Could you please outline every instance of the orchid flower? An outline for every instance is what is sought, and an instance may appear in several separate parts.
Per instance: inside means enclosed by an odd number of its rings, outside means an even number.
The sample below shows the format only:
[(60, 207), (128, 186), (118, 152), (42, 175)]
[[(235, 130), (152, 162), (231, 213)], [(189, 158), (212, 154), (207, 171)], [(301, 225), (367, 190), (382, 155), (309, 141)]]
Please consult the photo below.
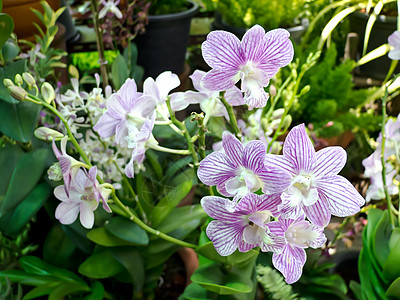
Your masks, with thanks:
[(323, 232), (323, 228), (316, 226), (305, 220), (304, 221), (304, 215), (296, 219), (281, 219), (278, 221), (268, 223), (266, 226), (272, 234), (285, 238), (285, 244), (282, 253), (273, 253), (272, 260), (273, 264), (284, 276), (287, 283), (291, 284), (297, 281), (301, 276), (303, 267), (306, 261), (306, 253), (304, 249), (310, 247), (315, 248), (319, 248), (323, 246), (327, 240)]
[(284, 143), (283, 150), (283, 155), (276, 155), (270, 154), (266, 155), (265, 163), (275, 165), (290, 173), (290, 178), (288, 182), (286, 178), (276, 178), (276, 180), (281, 179), (280, 184), (286, 187), (281, 196), (282, 200), (280, 207), (282, 218), (288, 218), (295, 219), (304, 213), (310, 221), (319, 226), (324, 227), (329, 223), (331, 214), (341, 217), (349, 216), (359, 212), (360, 208), (365, 202), (364, 198), (355, 189), (348, 180), (338, 174), (345, 164), (346, 160), (346, 153), (342, 147), (328, 147), (316, 152), (309, 137), (306, 135), (304, 123), (293, 128), (289, 133)]
[(203, 183), (211, 186), (216, 185), (218, 190), (222, 195), (235, 198), (231, 205), (232, 210), (239, 200), (250, 192), (255, 192), (260, 189), (265, 193), (271, 194), (281, 192), (286, 187), (281, 185), (281, 181), (290, 181), (290, 175), (284, 170), (274, 167), (272, 163), (268, 167), (264, 165), (264, 161), (266, 154), (266, 145), (260, 141), (252, 141), (244, 146), (236, 137), (227, 132), (223, 134), (222, 144), (225, 152), (213, 152), (200, 162), (198, 173), (198, 177)]
[(389, 45), (393, 47), (394, 48), (390, 50), (388, 54), (388, 57), (393, 60), (399, 60), (400, 58), (400, 31), (397, 30), (393, 32), (388, 38)]
[(245, 93), (244, 101), (251, 109), (254, 107), (265, 107), (269, 96), (264, 89), (269, 84), (269, 80), (278, 72), (279, 68), (283, 67), (290, 63), (293, 57), (294, 52), (292, 43), (289, 39), (290, 34), (287, 30), (283, 29), (272, 30), (266, 33), (264, 29), (259, 25), (255, 25), (245, 33), (241, 42), (234, 34), (224, 31), (214, 31), (207, 35), (207, 39), (202, 45), (202, 51), (203, 57), (206, 62), (212, 69), (203, 77), (202, 81), (205, 88), (214, 91), (224, 91), (230, 89), (241, 79), (241, 91)]
[(93, 211), (98, 207), (99, 198), (102, 198), (104, 209), (109, 212), (111, 211), (106, 203), (110, 192), (110, 190), (99, 187), (96, 178), (97, 171), (96, 167), (91, 167), (88, 173), (86, 170), (79, 169), (73, 183), (70, 187), (68, 195), (66, 192), (64, 186), (55, 187), (54, 194), (58, 199), (62, 201), (58, 206), (55, 213), (56, 218), (63, 224), (70, 224), (74, 222), (80, 213), (80, 223), (86, 228), (92, 228), (94, 223), (94, 215)]
[(221, 197), (209, 196), (202, 198), (201, 204), (206, 213), (215, 220), (208, 224), (206, 231), (207, 235), (213, 243), (216, 250), (221, 256), (227, 256), (233, 253), (237, 248), (241, 252), (246, 252), (255, 247), (259, 246), (263, 252), (271, 251), (275, 253), (280, 253), (284, 245), (284, 238), (275, 235), (270, 233), (266, 226), (272, 216), (277, 217), (278, 215), (277, 206), (280, 202), (279, 195), (268, 196), (266, 195), (261, 196), (254, 194), (247, 194), (238, 205), (235, 213), (227, 210), (230, 200)]
[(106, 13), (111, 13), (117, 17), (119, 19), (121, 19), (123, 16), (121, 11), (119, 10), (118, 5), (120, 2), (120, 0), (115, 0), (117, 1), (112, 0), (108, 0), (107, 2), (104, 0), (103, 0), (100, 2), (104, 5), (103, 8), (100, 10), (99, 15), (99, 19), (105, 18), (104, 17), (108, 14)]

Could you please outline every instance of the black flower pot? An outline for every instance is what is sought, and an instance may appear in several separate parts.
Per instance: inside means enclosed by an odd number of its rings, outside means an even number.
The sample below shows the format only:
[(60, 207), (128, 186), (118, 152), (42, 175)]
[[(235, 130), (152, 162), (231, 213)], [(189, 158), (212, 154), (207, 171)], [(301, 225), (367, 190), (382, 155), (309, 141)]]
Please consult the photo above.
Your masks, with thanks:
[(188, 10), (182, 12), (171, 14), (149, 16), (149, 23), (146, 27), (146, 32), (142, 35), (138, 35), (135, 40), (138, 48), (138, 64), (145, 68), (144, 79), (150, 76), (154, 78), (164, 71), (171, 71), (174, 73), (179, 74), (183, 72), (185, 60), (186, 51), (189, 41), (191, 20), (198, 10), (198, 4), (194, 2), (188, 2)]
[[(379, 15), (371, 31), (366, 53), (368, 53), (373, 50), (382, 45), (388, 43), (388, 37), (397, 29), (397, 18), (383, 15)], [(360, 67), (361, 74), (376, 79), (383, 80), (386, 76), (389, 70), (391, 61), (386, 54), (385, 56), (375, 59), (365, 64)], [(364, 40), (366, 26), (370, 15), (366, 13), (359, 12), (355, 12), (350, 15), (350, 31), (358, 34), (359, 38), (357, 49), (357, 54), (358, 58), (361, 58)], [(400, 72), (399, 66), (395, 71), (395, 73)]]

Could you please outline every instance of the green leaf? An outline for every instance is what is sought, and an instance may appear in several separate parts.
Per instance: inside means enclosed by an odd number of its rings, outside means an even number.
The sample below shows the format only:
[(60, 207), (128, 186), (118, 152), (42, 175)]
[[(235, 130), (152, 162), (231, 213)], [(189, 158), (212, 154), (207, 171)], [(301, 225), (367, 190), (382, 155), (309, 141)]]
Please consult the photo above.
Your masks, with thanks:
[(361, 285), (357, 282), (353, 280), (351, 280), (349, 285), (351, 290), (356, 298), (356, 300), (362, 300), (362, 290)]
[(171, 210), (179, 204), (184, 197), (188, 194), (192, 187), (192, 180), (186, 180), (174, 188), (169, 191), (166, 196), (162, 198), (153, 210), (150, 217), (151, 223), (153, 226), (157, 227), (163, 219), (167, 217)]
[(9, 211), (7, 214), (0, 218), (0, 228), (3, 233), (10, 235), (17, 233), (23, 228), (26, 224), (39, 210), (52, 193), (52, 188), (47, 183), (43, 183), (36, 186), (33, 190), (13, 211)]
[(224, 264), (235, 264), (242, 263), (249, 260), (254, 258), (254, 257), (258, 256), (259, 252), (259, 251), (252, 249), (250, 251), (246, 252), (241, 252), (237, 251), (232, 254), (228, 256), (223, 256), (219, 255), (217, 251), (216, 251), (212, 242), (209, 242), (203, 245), (196, 248), (196, 252), (201, 255), (213, 261), (218, 261)]
[[(22, 154), (15, 165), (10, 178), (3, 178), (1, 179), (8, 183), (6, 192), (4, 194), (4, 186), (0, 185), (0, 216), (2, 216), (8, 211), (15, 208), (32, 190), (41, 176), (45, 165), (46, 159), (49, 154), (48, 149), (35, 149), (37, 150)], [(10, 156), (8, 152), (10, 148), (0, 150), (0, 169), (5, 168), (11, 168), (10, 161), (6, 160)], [(10, 171), (6, 171), (7, 176)]]
[(125, 246), (134, 245), (134, 244), (125, 240), (118, 238), (103, 227), (99, 227), (88, 232), (87, 237), (92, 241), (102, 246), (108, 247)]
[(393, 229), (390, 239), (389, 244), (389, 248), (391, 252), (393, 248), (400, 239), (400, 228), (397, 227)]
[(400, 275), (400, 240), (397, 241), (397, 242), (392, 248), (384, 265), (383, 270), (383, 275), (387, 280), (391, 281), (399, 277)]
[(79, 284), (78, 284), (71, 282), (63, 282), (54, 289), (50, 294), (48, 298), (48, 300), (61, 300), (65, 299), (65, 295), (66, 296), (73, 293), (79, 292), (90, 291), (89, 287), (85, 287)]
[(138, 49), (135, 43), (131, 42), (129, 46), (128, 44), (128, 47), (124, 49), (123, 54), (123, 56), (127, 64), (128, 63), (130, 66), (132, 70), (135, 66), (136, 66), (138, 57)]
[(59, 281), (55, 281), (53, 282), (49, 282), (42, 285), (40, 285), (36, 287), (30, 291), (24, 296), (23, 300), (36, 299), (41, 296), (47, 295), (51, 293), (60, 283)]
[(104, 299), (104, 287), (101, 283), (100, 281), (95, 281), (92, 286), (92, 293), (84, 298), (84, 300), (93, 300)]
[(7, 14), (3, 13), (0, 13), (0, 47), (1, 49), (6, 41), (7, 41), (14, 29), (14, 23), (12, 17)]
[(399, 299), (400, 297), (400, 278), (398, 278), (394, 281), (393, 281), (389, 287), (386, 292), (386, 296), (389, 297), (396, 297), (396, 299)]
[(137, 82), (141, 82), (143, 78), (144, 74), (144, 68), (142, 66), (138, 65), (136, 65), (133, 69), (130, 74), (130, 77), (134, 79)]
[(391, 225), (389, 221), (388, 211), (385, 210), (378, 223), (374, 230), (372, 244), (373, 242), (373, 252), (382, 270), (390, 253), (389, 248), (389, 243), (390, 237), (392, 233), (392, 229)]
[(107, 224), (106, 222), (105, 228), (111, 233), (115, 236), (123, 240), (131, 243), (137, 245), (146, 245), (149, 243), (149, 239), (147, 233), (141, 228), (130, 220), (122, 217), (113, 217)]
[(43, 285), (48, 283), (57, 281), (57, 278), (51, 276), (33, 275), (20, 270), (7, 270), (3, 271), (0, 271), (0, 278), (7, 278), (12, 282), (17, 282), (25, 285), (29, 285), (36, 286)]
[[(158, 228), (161, 232), (165, 233), (169, 233), (179, 228), (185, 227), (193, 221), (197, 221), (200, 223), (202, 219), (206, 217), (207, 215), (199, 203), (196, 205), (186, 206), (174, 208), (163, 221), (159, 224)], [(195, 227), (191, 227), (191, 231), (198, 226)]]
[[(3, 45), (2, 52), (4, 60), (6, 63), (12, 60), (18, 55), (20, 50), (18, 46), (13, 42), (9, 41), (8, 41)], [(1, 83), (2, 85), (2, 82)]]
[(6, 102), (0, 101), (0, 131), (6, 135), (20, 142), (26, 143), (29, 142), (33, 134), (33, 132), (36, 127), (41, 107), (40, 105), (29, 102), (21, 102), (17, 104), (11, 104)]
[(124, 267), (117, 261), (109, 250), (107, 250), (102, 252), (98, 253), (92, 255), (88, 258), (81, 264), (79, 268), (79, 272), (84, 275), (93, 278), (107, 278), (115, 275), (123, 271)]
[(82, 227), (78, 220), (72, 224), (68, 225), (63, 225), (61, 226), (63, 230), (66, 234), (77, 247), (84, 252), (88, 254), (92, 253), (93, 245), (87, 238), (86, 236), (88, 231), (86, 228)]
[(185, 288), (184, 292), (179, 298), (179, 300), (185, 300), (183, 299), (190, 300), (208, 300), (210, 299), (208, 291), (200, 285), (196, 283), (191, 283)]
[(126, 62), (124, 58), (121, 54), (118, 54), (118, 55), (115, 59), (112, 64), (112, 72), (111, 70), (113, 83), (116, 90), (119, 90), (129, 76), (129, 73)]
[(191, 279), (192, 281), (213, 292), (224, 295), (227, 295), (239, 293), (250, 293), (253, 288), (253, 284), (249, 274), (240, 269), (222, 270), (219, 264), (214, 263), (209, 265), (198, 268), (192, 276)]
[(24, 59), (17, 61), (8, 63), (5, 67), (1, 68), (0, 69), (0, 100), (13, 104), (19, 103), (19, 101), (15, 100), (10, 94), (7, 88), (4, 86), (3, 81), (6, 78), (10, 78), (8, 79), (14, 80), (16, 74), (22, 74), (26, 69), (26, 59)]
[(123, 247), (119, 248), (113, 248), (111, 251), (113, 256), (123, 265), (130, 275), (133, 285), (134, 291), (137, 296), (141, 298), (141, 294), (143, 289), (145, 277), (145, 273), (144, 266), (142, 258), (138, 252), (131, 247)]
[(62, 229), (60, 225), (57, 224), (52, 227), (47, 235), (43, 248), (43, 256), (44, 260), (55, 265), (59, 266), (66, 267), (70, 265), (70, 259), (76, 248), (75, 244), (74, 244)]

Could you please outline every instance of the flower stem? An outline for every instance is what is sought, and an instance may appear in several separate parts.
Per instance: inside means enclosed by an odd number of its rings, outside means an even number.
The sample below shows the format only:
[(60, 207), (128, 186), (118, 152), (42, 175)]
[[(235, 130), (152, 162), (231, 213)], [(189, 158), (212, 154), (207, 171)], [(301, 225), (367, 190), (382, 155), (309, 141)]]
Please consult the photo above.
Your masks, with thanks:
[(382, 135), (381, 148), (381, 153), (380, 155), (382, 167), (381, 175), (382, 174), (383, 187), (386, 201), (388, 206), (389, 220), (389, 221), (394, 229), (395, 225), (392, 206), (393, 206), (390, 195), (389, 195), (387, 187), (386, 175), (385, 156), (385, 150), (386, 134), (385, 130), (386, 118), (386, 102), (388, 95), (388, 90), (386, 87), (384, 96), (382, 99), (382, 118), (381, 131)]
[(149, 143), (148, 146), (150, 148), (158, 151), (163, 152), (174, 154), (187, 155), (191, 154), (189, 150), (173, 149), (157, 145)]
[(223, 95), (220, 97), (219, 97), (221, 101), (225, 107), (228, 113), (228, 114), (232, 128), (237, 138), (240, 139), (242, 135), (240, 130), (237, 124), (237, 121), (234, 113), (233, 108), (227, 101)]
[(194, 114), (194, 118), (197, 122), (197, 123), (199, 130), (198, 134), (199, 148), (199, 153), (201, 160), (205, 158), (206, 157), (205, 150), (206, 150), (205, 139), (206, 127), (204, 123), (205, 118), (203, 113), (199, 113), (201, 114)]
[(194, 165), (194, 169), (197, 175), (197, 171), (199, 164), (198, 156), (194, 146), (194, 141), (193, 143), (192, 138), (189, 133), (184, 123), (179, 121), (175, 116), (174, 112), (172, 110), (170, 103), (170, 99), (168, 98), (166, 102), (170, 115), (171, 120), (173, 124), (174, 125), (180, 129), (187, 141), (188, 145), (188, 150), (192, 157)]

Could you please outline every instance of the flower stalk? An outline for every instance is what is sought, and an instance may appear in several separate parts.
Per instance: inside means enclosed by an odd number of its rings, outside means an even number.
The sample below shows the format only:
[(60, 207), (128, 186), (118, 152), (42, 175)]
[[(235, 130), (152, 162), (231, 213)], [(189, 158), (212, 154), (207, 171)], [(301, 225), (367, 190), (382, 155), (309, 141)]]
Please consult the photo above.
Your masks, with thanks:
[(227, 101), (224, 96), (221, 96), (220, 99), (223, 104), (225, 107), (228, 113), (229, 119), (233, 130), (237, 138), (238, 137), (240, 139), (242, 134), (237, 124), (237, 122), (233, 108)]

